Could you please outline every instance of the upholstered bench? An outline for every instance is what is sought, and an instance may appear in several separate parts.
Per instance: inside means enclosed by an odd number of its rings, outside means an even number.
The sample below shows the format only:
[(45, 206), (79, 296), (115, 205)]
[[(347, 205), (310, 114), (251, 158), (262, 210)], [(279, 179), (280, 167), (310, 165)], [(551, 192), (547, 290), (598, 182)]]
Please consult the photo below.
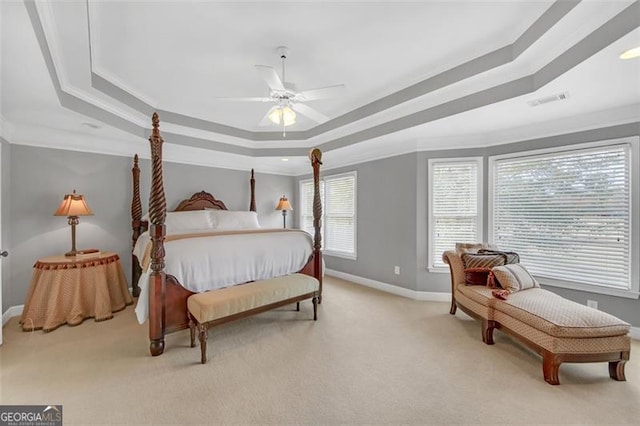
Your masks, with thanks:
[(449, 265), (451, 270), (452, 298), (450, 314), (455, 314), (458, 307), (471, 316), (482, 321), (482, 340), (487, 344), (494, 344), (493, 335), (494, 328), (504, 331), (541, 355), (543, 359), (543, 373), (545, 381), (555, 385), (559, 384), (559, 365), (564, 362), (609, 362), (609, 377), (619, 381), (625, 381), (624, 366), (630, 355), (629, 324), (611, 315), (568, 300), (550, 291), (539, 288), (532, 288), (510, 294), (505, 301), (493, 296), (491, 288), (479, 285), (466, 285), (464, 268), (459, 254), (455, 251), (448, 251), (443, 254), (443, 261)]
[(196, 294), (189, 297), (187, 301), (191, 340), (191, 347), (195, 347), (195, 333), (197, 327), (201, 349), (201, 364), (206, 363), (206, 345), (209, 327), (249, 316), (292, 303), (298, 303), (297, 310), (299, 310), (299, 302), (306, 299), (312, 298), (314, 313), (314, 321), (317, 320), (317, 308), (319, 292), (319, 283), (317, 279), (307, 275), (297, 273), (265, 280), (257, 281)]

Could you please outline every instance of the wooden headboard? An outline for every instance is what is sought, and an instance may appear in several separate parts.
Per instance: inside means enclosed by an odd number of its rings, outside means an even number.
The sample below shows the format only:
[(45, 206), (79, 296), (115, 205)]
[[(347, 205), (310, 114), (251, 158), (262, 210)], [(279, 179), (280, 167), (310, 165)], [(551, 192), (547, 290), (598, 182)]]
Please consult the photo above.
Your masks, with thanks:
[(182, 200), (175, 209), (174, 211), (187, 211), (209, 209), (228, 210), (224, 203), (220, 200), (216, 199), (214, 196), (209, 193), (204, 191), (202, 191), (193, 194), (189, 199)]

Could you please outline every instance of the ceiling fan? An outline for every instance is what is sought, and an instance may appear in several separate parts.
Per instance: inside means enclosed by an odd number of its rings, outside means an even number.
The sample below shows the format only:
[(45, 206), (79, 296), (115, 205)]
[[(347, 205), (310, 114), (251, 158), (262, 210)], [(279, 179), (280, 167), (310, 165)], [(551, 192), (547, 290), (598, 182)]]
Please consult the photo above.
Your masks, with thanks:
[(289, 51), (287, 47), (279, 46), (277, 51), (282, 61), (282, 77), (280, 77), (274, 68), (263, 65), (255, 65), (256, 70), (258, 70), (270, 89), (269, 97), (255, 97), (217, 98), (222, 100), (239, 101), (272, 102), (277, 104), (269, 109), (258, 125), (266, 126), (272, 123), (283, 127), (283, 136), (285, 136), (285, 127), (296, 123), (296, 113), (303, 115), (316, 122), (321, 123), (329, 120), (329, 118), (315, 109), (305, 104), (305, 102), (334, 97), (341, 95), (346, 87), (342, 84), (301, 91), (297, 91), (295, 84), (285, 81), (285, 61)]

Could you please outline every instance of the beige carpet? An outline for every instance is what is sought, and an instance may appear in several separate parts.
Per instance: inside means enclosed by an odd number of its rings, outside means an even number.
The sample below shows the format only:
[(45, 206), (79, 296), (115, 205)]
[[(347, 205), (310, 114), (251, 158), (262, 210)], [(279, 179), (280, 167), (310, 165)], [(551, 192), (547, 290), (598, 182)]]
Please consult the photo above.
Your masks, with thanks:
[(4, 344), (0, 349), (0, 403), (5, 404), (63, 404), (65, 424), (393, 424), (497, 423), (502, 424), (638, 424), (640, 420), (640, 342), (633, 341), (631, 359), (627, 364), (627, 383), (610, 380), (606, 364), (565, 364), (560, 368), (560, 387), (544, 383), (540, 358), (497, 331), (494, 347), (482, 344), (479, 324), (460, 313), (455, 316), (448, 315), (449, 304), (408, 300), (328, 277), (318, 321), (313, 323), (311, 302), (304, 302), (298, 314), (289, 307), (211, 329), (209, 340), (209, 363), (199, 365), (199, 348), (189, 348), (188, 330), (168, 335), (166, 354), (156, 358), (148, 356), (147, 328), (136, 323), (132, 307), (115, 315), (114, 319), (98, 323), (88, 320), (76, 327), (64, 326), (50, 333), (20, 331), (17, 317), (10, 320), (4, 328)]

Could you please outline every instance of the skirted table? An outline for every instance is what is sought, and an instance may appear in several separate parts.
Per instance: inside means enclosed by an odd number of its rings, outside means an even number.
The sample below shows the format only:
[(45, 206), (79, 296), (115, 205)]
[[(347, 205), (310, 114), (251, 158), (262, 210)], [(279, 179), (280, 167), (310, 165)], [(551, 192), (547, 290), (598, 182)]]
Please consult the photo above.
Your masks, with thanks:
[(32, 278), (20, 322), (24, 331), (38, 330), (51, 331), (63, 324), (77, 325), (87, 318), (95, 318), (95, 322), (111, 319), (114, 313), (133, 303), (132, 297), (128, 290), (128, 285), (118, 255), (112, 252), (103, 252), (97, 256), (86, 258), (55, 256), (39, 259), (35, 264)]

